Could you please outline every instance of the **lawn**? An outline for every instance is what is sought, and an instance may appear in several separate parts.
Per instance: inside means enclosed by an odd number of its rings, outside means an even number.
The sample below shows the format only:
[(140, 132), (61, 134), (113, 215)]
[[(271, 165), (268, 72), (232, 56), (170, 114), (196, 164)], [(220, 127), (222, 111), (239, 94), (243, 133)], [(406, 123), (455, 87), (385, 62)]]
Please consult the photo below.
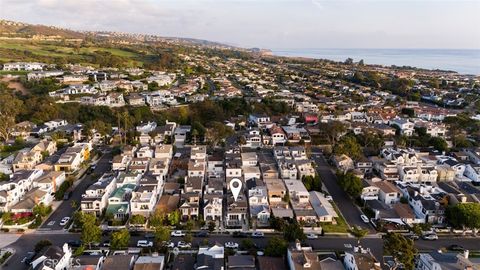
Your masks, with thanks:
[[(103, 47), (94, 46), (86, 47), (82, 47), (77, 50), (73, 47), (65, 46), (61, 43), (32, 41), (14, 40), (0, 40), (0, 48), (10, 50), (27, 51), (32, 54), (29, 58), (35, 59), (35, 55), (43, 57), (61, 57), (72, 60), (73, 59), (78, 63), (92, 64), (91, 63), (87, 63), (89, 55), (96, 51), (108, 52), (116, 56), (127, 58), (130, 65), (133, 66), (143, 65), (142, 59), (143, 55), (127, 50), (121, 48)], [(11, 55), (6, 52), (4, 54), (0, 54), (0, 59), (3, 61), (24, 61), (24, 59), (15, 59), (14, 53)]]
[(342, 215), (340, 213), (336, 205), (334, 204), (333, 203), (334, 208), (337, 213), (339, 217), (337, 219), (336, 217), (337, 224), (325, 223), (327, 224), (322, 224), (322, 228), (325, 233), (348, 233), (349, 227)]

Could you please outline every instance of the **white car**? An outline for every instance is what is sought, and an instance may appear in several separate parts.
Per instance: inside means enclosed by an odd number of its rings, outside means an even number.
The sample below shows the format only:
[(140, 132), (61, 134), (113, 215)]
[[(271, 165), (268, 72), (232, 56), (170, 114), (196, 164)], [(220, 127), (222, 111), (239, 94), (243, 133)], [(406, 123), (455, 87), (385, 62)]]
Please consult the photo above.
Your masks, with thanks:
[(316, 234), (311, 233), (306, 235), (307, 239), (318, 239), (318, 235)]
[(438, 239), (438, 235), (434, 233), (429, 233), (431, 234), (426, 234), (421, 237), (425, 240), (436, 240)]
[(253, 232), (251, 236), (254, 238), (262, 238), (264, 237), (264, 233), (262, 232)]
[(60, 224), (61, 226), (65, 226), (68, 222), (70, 219), (70, 217), (65, 217), (60, 221)]
[(181, 231), (177, 230), (178, 231), (172, 231), (171, 234), (172, 237), (181, 237), (185, 236), (185, 233)]
[(180, 241), (177, 243), (177, 247), (180, 248), (191, 248), (191, 244), (184, 241)]
[(227, 248), (238, 249), (239, 245), (238, 243), (232, 242), (227, 242), (223, 245)]
[(366, 215), (362, 215), (360, 216), (363, 222), (368, 223), (369, 223), (369, 220), (367, 216)]
[(137, 243), (137, 247), (153, 247), (153, 242), (151, 241), (143, 240), (139, 240)]
[(175, 244), (173, 242), (169, 241), (164, 241), (162, 244), (167, 247), (170, 248), (174, 248), (175, 246)]

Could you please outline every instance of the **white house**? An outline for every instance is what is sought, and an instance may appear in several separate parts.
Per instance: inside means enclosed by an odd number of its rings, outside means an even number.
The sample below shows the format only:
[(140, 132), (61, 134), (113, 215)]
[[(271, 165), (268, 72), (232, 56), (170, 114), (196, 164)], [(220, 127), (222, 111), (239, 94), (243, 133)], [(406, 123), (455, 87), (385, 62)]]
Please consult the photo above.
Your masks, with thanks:
[(110, 174), (104, 174), (97, 182), (88, 187), (84, 194), (82, 196), (80, 204), (81, 206), (81, 210), (86, 213), (92, 213), (96, 215), (96, 216), (100, 216), (107, 207), (108, 199), (116, 187), (116, 177)]
[(412, 136), (414, 132), (414, 126), (415, 124), (411, 122), (407, 119), (399, 118), (395, 118), (391, 120), (390, 121), (390, 125), (396, 126), (396, 127), (400, 129), (400, 133), (403, 135), (408, 136)]
[(480, 165), (471, 164), (467, 164), (465, 168), (464, 175), (465, 176), (469, 178), (471, 180), (477, 183), (480, 182)]

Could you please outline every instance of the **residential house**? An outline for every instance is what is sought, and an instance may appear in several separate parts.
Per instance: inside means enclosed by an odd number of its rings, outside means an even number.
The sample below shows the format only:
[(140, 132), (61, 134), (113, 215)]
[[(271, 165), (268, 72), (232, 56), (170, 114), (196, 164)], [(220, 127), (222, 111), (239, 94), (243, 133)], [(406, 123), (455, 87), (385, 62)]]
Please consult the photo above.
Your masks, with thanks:
[(153, 212), (157, 201), (158, 193), (157, 186), (144, 185), (136, 188), (136, 189), (132, 194), (132, 198), (130, 204), (130, 210), (132, 215), (141, 215), (145, 217), (149, 217)]
[(395, 126), (400, 130), (400, 134), (407, 136), (412, 136), (414, 132), (414, 126), (415, 124), (411, 122), (407, 119), (399, 118), (395, 118), (390, 120), (390, 125)]
[(4, 212), (8, 212), (11, 208), (13, 206), (22, 200), (23, 197), (33, 188), (33, 184), (34, 180), (39, 178), (43, 172), (42, 170), (22, 170), (12, 174), (9, 180), (7, 181), (0, 182), (0, 211)]
[(318, 221), (323, 222), (330, 222), (334, 223), (337, 221), (334, 219), (338, 218), (338, 215), (333, 206), (328, 200), (325, 196), (325, 195), (317, 191), (310, 191), (309, 193), (309, 197), (310, 203), (314, 210), (318, 219)]
[(97, 216), (101, 216), (104, 212), (108, 204), (108, 199), (116, 188), (116, 177), (112, 174), (104, 174), (98, 181), (88, 187), (85, 192), (82, 196), (80, 203), (80, 205), (82, 212), (95, 214)]
[(321, 267), (319, 258), (316, 252), (313, 251), (311, 247), (302, 247), (299, 241), (297, 240), (294, 247), (288, 248), (287, 253), (287, 262), (290, 270), (318, 269), (322, 269)]
[(340, 155), (335, 155), (333, 158), (333, 162), (336, 167), (344, 172), (349, 170), (354, 169), (354, 163), (352, 159), (348, 156), (344, 154)]
[[(194, 268), (188, 268), (191, 269), (200, 270), (204, 269), (213, 270), (224, 270), (224, 248), (221, 244), (216, 244), (211, 247), (200, 247), (197, 254), (197, 260)], [(182, 269), (187, 269), (186, 267)]]
[(345, 252), (345, 255), (343, 259), (344, 265), (346, 270), (380, 270), (382, 269), (380, 264), (371, 253), (369, 250), (364, 249), (361, 247), (354, 247), (353, 252)]
[(165, 266), (165, 256), (161, 255), (158, 255), (158, 253), (153, 253), (152, 255), (148, 256), (139, 256), (135, 262), (133, 270), (163, 270)]

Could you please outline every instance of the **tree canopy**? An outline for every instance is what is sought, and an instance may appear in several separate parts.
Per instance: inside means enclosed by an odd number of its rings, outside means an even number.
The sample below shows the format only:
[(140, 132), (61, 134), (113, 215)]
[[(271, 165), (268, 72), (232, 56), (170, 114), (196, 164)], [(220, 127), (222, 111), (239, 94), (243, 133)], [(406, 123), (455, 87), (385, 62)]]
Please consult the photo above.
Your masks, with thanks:
[(406, 270), (410, 270), (414, 269), (414, 260), (417, 253), (417, 249), (415, 248), (413, 240), (407, 239), (403, 235), (396, 233), (392, 233), (388, 232), (384, 238), (384, 247), (385, 253), (390, 255), (394, 257), (397, 261), (403, 264)]
[(447, 217), (449, 221), (453, 226), (457, 228), (461, 228), (480, 229), (480, 204), (476, 203), (460, 203), (453, 206), (448, 207), (446, 213)]

